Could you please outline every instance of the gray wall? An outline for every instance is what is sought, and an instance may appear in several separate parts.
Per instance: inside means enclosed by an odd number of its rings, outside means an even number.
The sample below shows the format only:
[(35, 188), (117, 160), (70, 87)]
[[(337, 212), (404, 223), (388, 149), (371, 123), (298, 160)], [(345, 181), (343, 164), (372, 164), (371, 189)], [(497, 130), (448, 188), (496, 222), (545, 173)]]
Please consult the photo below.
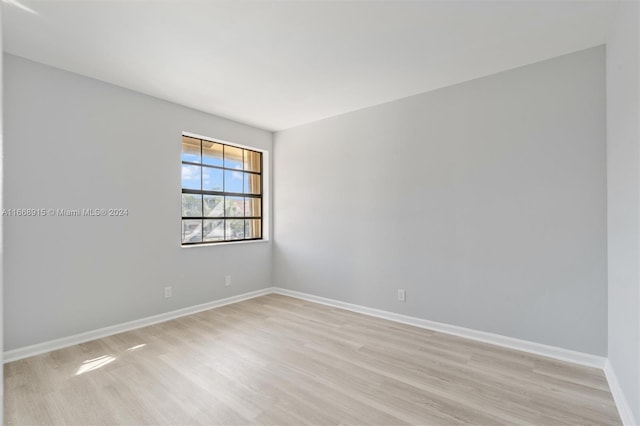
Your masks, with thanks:
[[(598, 47), (532, 65), (275, 133), (274, 194), (274, 285), (362, 305), (599, 355), (607, 355), (605, 108), (604, 47)], [(406, 289), (407, 302), (396, 302), (397, 288)]]
[[(3, 127), (3, 101), (2, 97), (3, 87), (3, 58), (0, 54), (0, 211), (3, 207), (3, 166)], [(0, 365), (3, 364), (3, 315), (3, 267), (3, 244), (2, 231), (3, 217), (0, 215)], [(0, 386), (0, 418), (3, 418), (3, 386)], [(0, 3), (0, 52), (2, 49), (2, 6)], [(0, 369), (0, 383), (4, 383), (3, 376), (3, 369)]]
[[(180, 247), (180, 138), (182, 130), (268, 150), (272, 149), (272, 133), (192, 110), (91, 79), (8, 55), (5, 59), (5, 208), (129, 208), (129, 216), (120, 218), (84, 217), (4, 218), (5, 237), (5, 351), (270, 286), (271, 266), (271, 242), (184, 249)], [(173, 299), (164, 299), (163, 286), (173, 286)], [(224, 274), (232, 274), (232, 286), (224, 287)]]
[(640, 74), (639, 9), (637, 2), (624, 2), (620, 5), (608, 36), (606, 69), (607, 73), (607, 162), (608, 202), (608, 272), (609, 278), (608, 301), (608, 354), (609, 360), (636, 419), (636, 425), (640, 422), (640, 201), (640, 99), (638, 78)]

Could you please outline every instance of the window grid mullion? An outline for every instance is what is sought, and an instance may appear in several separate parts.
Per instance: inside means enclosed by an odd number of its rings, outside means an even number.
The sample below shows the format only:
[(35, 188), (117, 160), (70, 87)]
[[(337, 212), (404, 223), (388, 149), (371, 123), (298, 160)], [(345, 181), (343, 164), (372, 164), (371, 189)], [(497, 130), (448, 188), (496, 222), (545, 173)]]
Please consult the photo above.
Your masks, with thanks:
[[(223, 238), (225, 241), (228, 240), (227, 233), (226, 219), (223, 222)], [(223, 201), (223, 211), (226, 217), (227, 207), (227, 197), (225, 194)], [(223, 193), (226, 189), (226, 174), (223, 170), (222, 176), (223, 180)], [(222, 163), (223, 167), (225, 166), (226, 150), (226, 145), (223, 145), (223, 156)]]
[[(203, 163), (204, 161), (203, 154), (203, 142), (201, 138), (200, 141), (200, 162)], [(201, 181), (200, 190), (201, 192), (204, 188), (203, 183), (203, 169), (201, 165), (200, 167), (200, 175)], [(204, 238), (204, 219), (201, 219), (201, 242)], [(200, 198), (201, 210), (202, 214), (204, 214), (204, 198), (201, 194)]]
[(221, 166), (200, 163), (188, 161), (182, 161), (182, 164), (189, 165), (199, 166), (207, 168), (219, 169), (220, 170), (239, 171), (245, 173), (247, 173), (260, 176), (263, 173), (254, 171), (242, 169), (238, 169)]

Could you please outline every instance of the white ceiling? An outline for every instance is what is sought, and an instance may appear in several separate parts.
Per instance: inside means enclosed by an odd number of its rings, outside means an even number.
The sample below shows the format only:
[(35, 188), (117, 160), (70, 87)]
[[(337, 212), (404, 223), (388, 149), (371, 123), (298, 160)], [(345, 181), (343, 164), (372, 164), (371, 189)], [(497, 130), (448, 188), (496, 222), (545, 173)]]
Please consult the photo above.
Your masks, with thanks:
[(3, 0), (3, 33), (5, 51), (167, 100), (270, 130), (278, 130), (449, 85), (601, 44), (616, 1), (518, 1), (464, 1), (382, 2), (184, 1), (51, 1)]

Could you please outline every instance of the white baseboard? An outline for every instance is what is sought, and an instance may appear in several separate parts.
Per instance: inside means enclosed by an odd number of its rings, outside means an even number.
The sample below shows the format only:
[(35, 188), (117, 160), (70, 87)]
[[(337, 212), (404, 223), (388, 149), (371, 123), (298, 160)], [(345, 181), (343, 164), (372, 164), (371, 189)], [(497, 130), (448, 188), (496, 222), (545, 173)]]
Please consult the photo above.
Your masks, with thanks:
[(3, 355), (3, 362), (5, 363), (108, 336), (162, 322), (221, 306), (230, 304), (272, 293), (281, 294), (389, 320), (487, 343), (540, 355), (577, 364), (603, 369), (605, 365), (606, 358), (533, 342), (423, 319), (372, 308), (290, 290), (276, 287), (269, 287), (263, 289), (201, 304), (136, 320), (41, 343), (6, 351)]
[(269, 294), (273, 292), (272, 287), (267, 288), (213, 301), (160, 314), (111, 326), (106, 327), (70, 336), (16, 349), (4, 352), (3, 357), (3, 363), (10, 362), (55, 350), (74, 345), (143, 327), (170, 320), (214, 308)]
[(405, 324), (462, 337), (503, 347), (535, 354), (559, 360), (596, 368), (604, 369), (606, 358), (601, 356), (593, 355), (566, 349), (500, 335), (437, 322), (381, 310), (322, 297), (281, 288), (275, 286), (272, 292), (344, 309)]
[(3, 363), (10, 362), (70, 346), (124, 332), (222, 306), (273, 293), (289, 296), (376, 317), (491, 344), (585, 366), (603, 369), (620, 415), (624, 425), (637, 425), (629, 405), (620, 386), (615, 373), (609, 361), (603, 357), (509, 337), (404, 315), (309, 294), (276, 287), (270, 287), (242, 294), (128, 322), (12, 350), (3, 353)]
[(622, 421), (625, 426), (636, 426), (640, 423), (635, 419), (628, 401), (620, 385), (616, 374), (609, 360), (607, 360), (605, 364), (604, 371), (606, 377), (617, 408)]
[(290, 290), (276, 287), (267, 288), (193, 306), (95, 330), (16, 349), (4, 352), (3, 359), (5, 363), (85, 342), (158, 323), (210, 309), (272, 293), (281, 294), (389, 320), (487, 343), (540, 355), (577, 364), (603, 369), (605, 365), (606, 358), (533, 342), (423, 319), (372, 308)]

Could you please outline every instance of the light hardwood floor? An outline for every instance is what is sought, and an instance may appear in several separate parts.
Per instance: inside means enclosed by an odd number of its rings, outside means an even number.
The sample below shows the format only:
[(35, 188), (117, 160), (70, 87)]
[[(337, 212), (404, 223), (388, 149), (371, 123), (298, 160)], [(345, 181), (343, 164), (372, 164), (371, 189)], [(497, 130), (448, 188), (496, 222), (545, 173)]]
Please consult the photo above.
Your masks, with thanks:
[(429, 425), (470, 423), (484, 425), (513, 424), (561, 425), (568, 424), (621, 424), (606, 381), (601, 371), (413, 327), (279, 295), (269, 295), (18, 361), (5, 365), (4, 424), (249, 424), (296, 425), (373, 424), (380, 425), (413, 424)]

